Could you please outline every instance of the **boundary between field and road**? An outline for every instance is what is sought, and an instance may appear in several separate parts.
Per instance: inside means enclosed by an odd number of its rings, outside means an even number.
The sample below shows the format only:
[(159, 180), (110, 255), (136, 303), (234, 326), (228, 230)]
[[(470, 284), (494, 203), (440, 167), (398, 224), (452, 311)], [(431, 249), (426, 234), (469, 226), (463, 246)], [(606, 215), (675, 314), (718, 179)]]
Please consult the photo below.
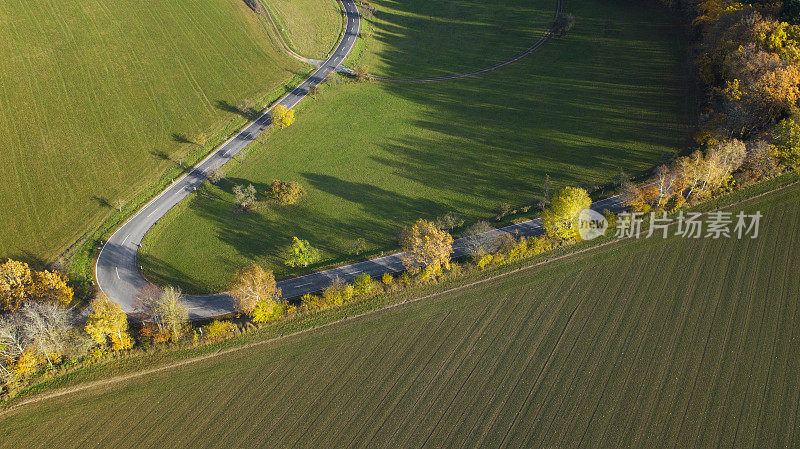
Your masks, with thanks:
[[(376, 308), (318, 325), (309, 327), (298, 331), (219, 350), (198, 356), (191, 357), (174, 362), (100, 380), (91, 381), (69, 387), (65, 387), (52, 392), (35, 394), (16, 403), (0, 410), (0, 416), (19, 408), (47, 400), (106, 386), (112, 385), (156, 373), (200, 362), (217, 357), (280, 341), (329, 327), (402, 307), (408, 305), (456, 292), (522, 272), (542, 267), (549, 264), (590, 253), (616, 244), (629, 242), (638, 238), (641, 233), (634, 236), (616, 238), (584, 248), (572, 251), (515, 268), (431, 293), (413, 296), (408, 299), (390, 303)], [(717, 211), (724, 210), (774, 194), (798, 185), (800, 182), (795, 175), (794, 180), (754, 195), (734, 200), (701, 212), (704, 215)], [(731, 198), (748, 192), (737, 191), (718, 199), (699, 204), (698, 207)], [(782, 176), (765, 182), (780, 182)], [(402, 294), (402, 291), (384, 295)], [(746, 189), (756, 189), (757, 184)], [(674, 220), (669, 226), (677, 224)]]
[[(226, 141), (148, 202), (111, 234), (102, 247), (95, 262), (94, 275), (99, 289), (107, 294), (128, 313), (135, 313), (139, 291), (150, 284), (143, 275), (138, 256), (141, 242), (150, 229), (176, 205), (188, 197), (209, 177), (210, 173), (226, 164), (262, 132), (271, 126), (270, 115), (273, 108), (279, 105), (292, 109), (306, 96), (313, 87), (321, 83), (333, 72), (342, 69), (342, 64), (354, 47), (360, 32), (360, 14), (353, 0), (339, 0), (344, 10), (345, 29), (333, 53), (303, 82), (284, 96), (260, 116)], [(283, 291), (284, 300), (323, 290), (337, 280), (351, 281), (363, 273), (375, 277), (404, 270), (400, 252), (280, 281), (278, 285)], [(228, 315), (235, 312), (233, 300), (227, 292), (204, 295), (185, 295), (184, 299), (190, 311), (190, 318), (194, 321)], [(491, 238), (498, 233), (509, 233), (522, 236), (540, 235), (543, 231), (540, 220), (529, 220), (486, 233), (481, 237)], [(452, 79), (488, 72), (520, 60), (545, 43), (553, 34), (549, 28), (534, 45), (513, 58), (490, 67), (463, 74), (446, 77)], [(600, 211), (608, 209), (614, 213), (620, 210), (621, 200), (616, 196), (593, 203), (592, 207)], [(466, 255), (466, 239), (460, 239), (454, 244), (455, 258)], [(562, 13), (564, 0), (558, 0), (554, 17), (558, 18)]]
[[(324, 57), (324, 59), (315, 59), (303, 56), (292, 49), (278, 25), (269, 6), (269, 3), (265, 1), (258, 1), (264, 10), (262, 15), (266, 20), (270, 26), (279, 44), (284, 51), (292, 57), (305, 63), (319, 66), (324, 63), (326, 59), (330, 57), (333, 52), (336, 48), (336, 44)], [(346, 11), (338, 7), (341, 3), (337, 0), (329, 0), (334, 3), (342, 19), (342, 25), (336, 40), (336, 43), (340, 42), (343, 35), (347, 28), (347, 18)]]
[[(211, 172), (223, 166), (242, 150), (262, 132), (271, 126), (270, 113), (277, 106), (284, 106), (288, 109), (294, 108), (309, 92), (312, 88), (322, 82), (339, 67), (354, 45), (360, 30), (360, 16), (353, 0), (340, 0), (344, 11), (346, 28), (330, 57), (307, 78), (258, 117), (209, 154), (190, 170), (149, 201), (117, 229), (111, 235), (102, 247), (95, 263), (94, 272), (98, 287), (129, 313), (134, 311), (138, 291), (148, 283), (141, 273), (141, 268), (138, 264), (138, 252), (143, 237), (169, 210), (189, 196), (208, 178)], [(219, 307), (220, 300), (227, 300), (226, 295), (211, 295), (211, 297), (195, 297), (196, 304), (190, 308), (203, 310), (193, 318), (223, 315), (230, 311)]]

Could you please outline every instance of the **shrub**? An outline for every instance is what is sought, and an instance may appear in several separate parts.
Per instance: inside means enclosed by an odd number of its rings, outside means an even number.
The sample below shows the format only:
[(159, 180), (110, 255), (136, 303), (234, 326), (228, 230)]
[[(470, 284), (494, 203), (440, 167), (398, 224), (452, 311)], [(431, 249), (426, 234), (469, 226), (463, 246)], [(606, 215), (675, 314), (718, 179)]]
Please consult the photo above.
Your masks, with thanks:
[(37, 369), (39, 365), (39, 359), (34, 352), (30, 351), (24, 351), (19, 357), (16, 362), (15, 372), (19, 375), (23, 377), (34, 373)]
[(272, 181), (270, 188), (267, 192), (267, 196), (279, 204), (286, 205), (296, 204), (306, 191), (297, 182), (291, 181), (281, 181), (276, 179)]
[(537, 236), (529, 239), (528, 248), (528, 253), (531, 255), (537, 255), (548, 251), (553, 248), (553, 243), (550, 239), (545, 236)]
[(499, 221), (510, 213), (511, 209), (510, 205), (507, 203), (503, 202), (496, 205), (495, 209), (496, 213), (496, 220)]
[(394, 282), (394, 277), (389, 273), (385, 273), (382, 277), (382, 283), (388, 286), (393, 284)]
[(209, 171), (209, 180), (212, 184), (216, 184), (220, 182), (224, 177), (221, 171), (217, 169)]
[(364, 273), (357, 277), (353, 284), (354, 294), (356, 296), (367, 295), (371, 293), (374, 286), (372, 278), (369, 274)]
[(285, 310), (285, 303), (282, 301), (277, 301), (270, 299), (263, 299), (257, 303), (252, 313), (252, 320), (256, 323), (266, 323), (277, 320), (283, 317)]
[(398, 278), (398, 283), (399, 283), (404, 286), (409, 286), (413, 284), (413, 280), (408, 272), (403, 272)]
[(324, 304), (329, 307), (332, 306), (338, 306), (348, 301), (353, 297), (354, 291), (354, 287), (341, 281), (338, 278), (335, 282), (324, 290), (322, 296)]
[(440, 229), (449, 231), (453, 229), (458, 228), (464, 225), (464, 221), (461, 217), (451, 211), (441, 216), (436, 219), (436, 226)]
[(215, 320), (203, 328), (203, 335), (206, 340), (213, 341), (218, 341), (226, 339), (234, 335), (236, 328), (235, 324), (229, 321)]
[(300, 299), (301, 308), (303, 308), (309, 311), (315, 311), (323, 309), (325, 305), (321, 297), (316, 295), (308, 294), (304, 294)]
[(164, 343), (170, 340), (170, 334), (168, 331), (160, 329), (154, 322), (144, 322), (139, 332), (140, 340), (155, 344), (159, 344)]

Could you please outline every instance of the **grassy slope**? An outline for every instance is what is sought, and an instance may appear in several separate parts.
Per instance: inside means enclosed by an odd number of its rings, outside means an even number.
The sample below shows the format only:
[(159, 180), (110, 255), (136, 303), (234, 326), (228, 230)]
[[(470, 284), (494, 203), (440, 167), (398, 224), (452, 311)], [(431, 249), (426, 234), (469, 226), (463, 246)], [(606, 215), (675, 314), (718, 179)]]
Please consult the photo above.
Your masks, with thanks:
[[(419, 217), (432, 217), (452, 209), (472, 220), (493, 215), (493, 206), (502, 201), (522, 206), (540, 195), (546, 173), (559, 185), (610, 181), (622, 167), (631, 174), (651, 167), (662, 155), (682, 147), (688, 115), (679, 63), (683, 56), (678, 35), (658, 10), (588, 0), (574, 10), (581, 24), (570, 37), (552, 42), (525, 60), (487, 76), (432, 84), (369, 83), (328, 85), (318, 99), (301, 104), (296, 125), (267, 137), (266, 143), (253, 145), (242, 162), (226, 171), (230, 179), (219, 186), (204, 186), (195, 200), (177, 207), (148, 235), (141, 258), (150, 279), (182, 286), (186, 291), (217, 291), (225, 288), (234, 270), (254, 260), (268, 264), (281, 275), (291, 274), (281, 263), (281, 250), (295, 234), (324, 249), (327, 258), (345, 258), (349, 241), (364, 236), (371, 250), (394, 248), (397, 229)], [(309, 192), (300, 205), (245, 214), (232, 214), (230, 190), (235, 183), (253, 183), (262, 193), (273, 178), (299, 181)], [(608, 31), (607, 17), (613, 17), (619, 31)], [(551, 14), (551, 1), (541, 1), (544, 12)]]
[(0, 447), (17, 447), (48, 442), (79, 446), (86, 440), (107, 446), (216, 445), (344, 447), (476, 446), (539, 447), (605, 446), (668, 447), (793, 447), (797, 444), (800, 355), (793, 349), (800, 334), (800, 244), (800, 186), (742, 205), (745, 211), (764, 213), (759, 239), (683, 240), (679, 238), (629, 241), (442, 296), (122, 384), (67, 396), (11, 411), (0, 420)]
[(230, 109), (246, 98), (257, 102), (290, 78), (301, 65), (280, 53), (255, 15), (240, 0), (180, 0), (169, 2), (67, 0), (32, 2), (12, 0), (0, 3), (0, 26), (4, 37), (0, 41), (0, 126), (0, 161), (5, 173), (0, 179), (0, 210), (4, 210), (0, 239), (0, 256), (49, 259), (112, 212), (108, 203), (129, 198), (174, 164), (163, 157), (184, 153), (194, 146), (177, 142), (180, 136), (192, 138), (202, 130), (210, 135), (244, 119)]
[(287, 44), (296, 52), (306, 57), (321, 59), (328, 55), (334, 48), (338, 41), (342, 28), (341, 6), (338, 0), (262, 0), (270, 12)]

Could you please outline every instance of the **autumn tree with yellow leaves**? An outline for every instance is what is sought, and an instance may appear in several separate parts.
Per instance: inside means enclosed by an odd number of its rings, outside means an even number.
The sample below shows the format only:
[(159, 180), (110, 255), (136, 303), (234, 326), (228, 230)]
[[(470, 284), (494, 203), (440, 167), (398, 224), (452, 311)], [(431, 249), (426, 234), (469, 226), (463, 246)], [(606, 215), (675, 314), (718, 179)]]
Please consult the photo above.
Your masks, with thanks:
[(103, 346), (108, 345), (112, 350), (116, 351), (128, 349), (133, 346), (133, 340), (128, 332), (128, 325), (127, 316), (119, 304), (113, 302), (105, 293), (101, 293), (90, 302), (91, 311), (88, 316), (85, 328), (86, 333), (97, 343)]
[(240, 271), (236, 276), (231, 292), (236, 310), (241, 313), (253, 316), (253, 311), (263, 302), (271, 303), (279, 300), (281, 295), (281, 290), (277, 285), (273, 272), (265, 269), (258, 265), (254, 265)]
[(283, 105), (278, 105), (273, 108), (271, 115), (271, 119), (273, 124), (279, 128), (283, 129), (293, 124), (295, 120), (295, 114), (293, 109), (289, 109)]
[(403, 251), (402, 262), (407, 271), (415, 273), (424, 267), (429, 267), (435, 270), (443, 267), (448, 268), (451, 255), (453, 251), (453, 238), (448, 232), (440, 229), (431, 221), (419, 219), (414, 224), (403, 229), (400, 238), (400, 245)]
[(27, 301), (32, 300), (50, 302), (63, 305), (67, 305), (72, 301), (74, 293), (72, 288), (68, 284), (68, 278), (63, 274), (56, 271), (37, 271), (31, 270), (28, 264), (10, 259), (0, 265), (0, 312), (13, 312), (20, 309)]
[(549, 237), (561, 240), (568, 240), (577, 238), (578, 234), (577, 219), (582, 210), (590, 208), (591, 203), (591, 199), (585, 189), (573, 187), (567, 187), (556, 193), (550, 204), (543, 213), (542, 218), (543, 226)]
[(30, 268), (26, 263), (15, 261), (10, 259), (5, 263), (0, 266), (0, 309), (4, 312), (13, 312), (19, 309), (29, 297), (31, 288), (33, 282)]

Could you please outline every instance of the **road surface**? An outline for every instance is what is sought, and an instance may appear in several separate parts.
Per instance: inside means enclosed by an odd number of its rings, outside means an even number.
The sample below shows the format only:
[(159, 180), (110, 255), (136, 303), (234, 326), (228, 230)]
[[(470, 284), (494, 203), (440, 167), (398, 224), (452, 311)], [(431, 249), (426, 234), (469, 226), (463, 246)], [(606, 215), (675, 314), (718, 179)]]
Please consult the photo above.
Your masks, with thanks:
[[(270, 125), (270, 109), (230, 139), (146, 205), (117, 230), (103, 246), (96, 262), (95, 274), (99, 288), (128, 313), (135, 312), (139, 290), (148, 285), (137, 262), (137, 256), (141, 242), (148, 231), (172, 208), (186, 198), (192, 195), (196, 188), (208, 178), (210, 172), (221, 167), (235, 156)], [(292, 298), (321, 291), (337, 279), (348, 282), (365, 273), (377, 279), (385, 273), (403, 272), (402, 253), (395, 253), (390, 255), (281, 281), (277, 284), (282, 290), (284, 299)], [(311, 86), (319, 84), (332, 72), (341, 69), (341, 64), (353, 48), (360, 29), (360, 15), (352, 0), (341, 0), (346, 14), (346, 28), (341, 41), (331, 56), (308, 78), (283, 98), (275, 104), (293, 108), (307, 95)], [(232, 297), (225, 293), (206, 295), (188, 295), (184, 297), (190, 309), (190, 319), (196, 320), (226, 315), (234, 312)], [(536, 236), (544, 233), (539, 219), (508, 226), (482, 234), (478, 238), (493, 240), (501, 233), (509, 233), (519, 236)], [(613, 197), (593, 203), (592, 208), (601, 212), (606, 209), (617, 213), (623, 208), (619, 197)], [(513, 62), (529, 54), (549, 38), (549, 31), (542, 39), (524, 52), (504, 63), (474, 73), (482, 73)], [(459, 239), (454, 242), (454, 259), (467, 255), (467, 239)], [(556, 16), (561, 10), (563, 1), (559, 1)]]
[[(235, 156), (270, 125), (270, 109), (222, 145), (206, 158), (151, 201), (116, 231), (103, 246), (96, 262), (95, 275), (99, 288), (106, 293), (127, 312), (133, 312), (137, 301), (137, 292), (148, 283), (141, 273), (137, 260), (139, 247), (146, 233), (173, 207), (192, 194), (197, 187), (208, 178), (210, 172), (221, 167)], [(360, 31), (360, 18), (358, 10), (353, 0), (341, 0), (346, 16), (345, 31), (340, 42), (329, 58), (310, 76), (273, 106), (283, 105), (290, 109), (296, 106), (308, 93), (311, 87), (320, 83), (340, 66), (352, 49)], [(187, 298), (192, 308), (192, 317), (196, 318), (217, 315), (229, 310), (224, 295), (214, 295), (210, 297)]]

